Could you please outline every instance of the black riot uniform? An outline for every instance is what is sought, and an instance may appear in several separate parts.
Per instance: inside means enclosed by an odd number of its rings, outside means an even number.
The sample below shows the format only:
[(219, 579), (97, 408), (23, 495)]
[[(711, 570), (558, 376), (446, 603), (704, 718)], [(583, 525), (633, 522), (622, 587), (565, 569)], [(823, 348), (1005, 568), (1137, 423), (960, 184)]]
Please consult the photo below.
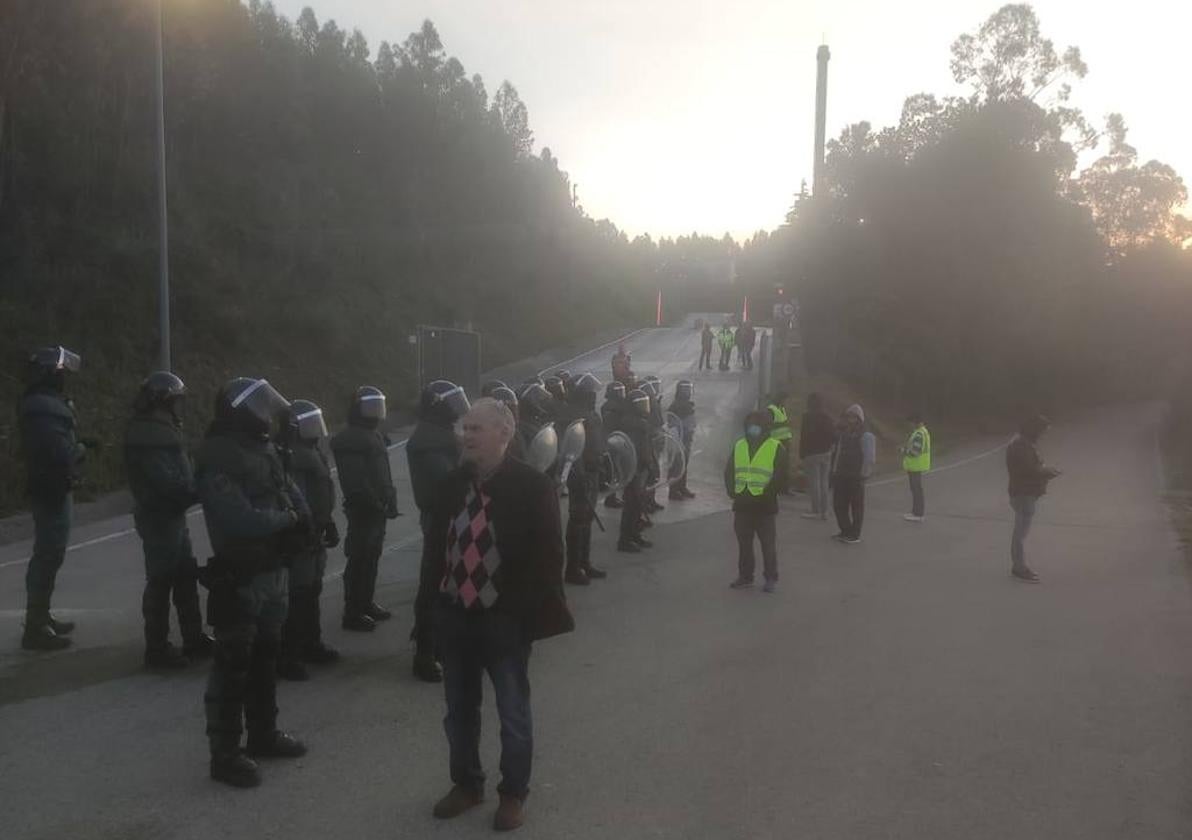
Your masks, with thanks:
[(305, 680), (310, 678), (304, 663), (329, 664), (340, 659), (339, 651), (323, 642), (321, 630), (321, 597), (327, 561), (327, 549), (339, 545), (340, 537), (333, 515), (336, 499), (336, 492), (328, 459), (321, 446), (328, 433), (322, 410), (313, 401), (295, 400), (291, 404), (279, 435), (279, 447), (286, 471), (309, 506), (313, 532), (312, 537), (292, 563), (289, 575), (289, 607), (282, 635), (282, 648), (278, 669), (278, 675), (291, 680)]
[(663, 506), (656, 501), (656, 487), (661, 475), (661, 469), (654, 443), (665, 431), (665, 422), (662, 410), (660, 383), (657, 377), (649, 376), (643, 381), (641, 389), (649, 398), (648, 424), (650, 445), (645, 452), (645, 457), (648, 463), (647, 485), (656, 485), (646, 492), (644, 498), (644, 510), (647, 515), (663, 510)]
[[(454, 426), (469, 409), (469, 402), (463, 388), (445, 380), (438, 380), (427, 384), (420, 396), (419, 421), (406, 446), (410, 477), (424, 538), (432, 520), (432, 506), (448, 475), (459, 465), (459, 452)], [(413, 674), (426, 682), (441, 682), (442, 672), (433, 641), (433, 611), (435, 604), (434, 584), (442, 570), (420, 568), (420, 582), (415, 604), (415, 620), (411, 635), (415, 645)]]
[(641, 535), (644, 515), (645, 489), (649, 468), (651, 447), (649, 419), (649, 397), (641, 390), (634, 390), (627, 395), (626, 400), (629, 410), (623, 414), (619, 430), (627, 436), (638, 454), (636, 474), (624, 489), (624, 505), (622, 509), (618, 550), (625, 552), (636, 552), (653, 545)]
[(383, 393), (372, 385), (358, 388), (350, 403), (347, 427), (333, 437), (330, 444), (337, 467), (347, 521), (344, 549), (347, 560), (343, 576), (345, 604), (342, 625), (345, 630), (364, 632), (375, 630), (376, 622), (391, 619), (392, 613), (375, 602), (375, 588), (380, 558), (383, 550), (387, 519), (396, 518), (399, 514), (390, 465), (386, 438), (379, 426), (386, 416), (386, 401)]
[[(606, 386), (605, 393), (605, 401), (601, 408), (601, 417), (606, 435), (621, 430), (622, 417), (627, 410), (626, 397), (627, 391), (623, 382), (613, 381)], [(605, 498), (604, 503), (607, 508), (614, 509), (620, 508), (624, 505), (616, 492), (608, 494)]]
[(27, 601), (22, 647), (31, 650), (58, 650), (69, 646), (74, 623), (54, 618), (50, 612), (51, 599), (69, 540), (72, 518), (72, 490), (80, 478), (87, 447), (76, 437), (76, 420), (73, 404), (65, 394), (66, 374), (79, 371), (80, 356), (60, 346), (40, 348), (29, 356), (27, 370), (29, 383), (18, 405), (18, 416), (21, 444), (26, 467), (28, 497), (35, 527), (34, 546), (25, 577)]
[[(215, 631), (216, 644), (205, 700), (212, 778), (241, 788), (260, 784), (259, 770), (252, 757), (298, 757), (307, 750), (300, 741), (276, 728), (276, 664), (288, 599), (288, 566), (310, 539), (310, 513), (297, 487), (288, 479), (270, 433), (288, 404), (264, 379), (236, 378), (227, 383), (217, 395), (215, 417), (195, 458), (196, 479), (213, 553), (202, 580), (209, 587), (208, 619)], [(246, 753), (240, 751), (240, 735), (247, 728)]]
[[(146, 580), (142, 601), (146, 647), (144, 661), (149, 668), (184, 668), (191, 659), (209, 656), (213, 640), (204, 633), (198, 590), (198, 563), (194, 556), (185, 511), (198, 500), (193, 468), (184, 444), (180, 408), (187, 391), (182, 379), (166, 370), (152, 373), (141, 385), (134, 406), (134, 414), (125, 428), (124, 457), (129, 488), (134, 499), (134, 522), (144, 550)], [(169, 642), (171, 597), (175, 608), (183, 646), (181, 652)]]
[[(533, 444), (540, 431), (546, 426), (555, 424), (559, 414), (557, 401), (551, 395), (543, 384), (532, 381), (524, 385), (518, 397), (517, 429), (515, 436), (518, 448), (524, 453), (522, 459), (528, 462), (532, 461)], [(531, 464), (537, 468), (549, 471), (553, 468), (553, 464)]]
[(697, 425), (695, 414), (694, 395), (694, 383), (688, 380), (681, 380), (676, 384), (675, 395), (670, 407), (669, 411), (679, 418), (682, 445), (684, 449), (686, 467), (682, 476), (670, 487), (669, 498), (676, 501), (694, 498), (695, 494), (688, 489), (688, 474), (694, 437)]
[(602, 387), (597, 377), (589, 372), (581, 375), (572, 382), (569, 393), (569, 402), (574, 418), (582, 421), (585, 434), (584, 449), (579, 459), (575, 461), (567, 478), (569, 515), (565, 534), (567, 563), (565, 578), (571, 584), (586, 585), (592, 580), (606, 577), (607, 573), (590, 563), (592, 527), (595, 516), (595, 504), (599, 489), (600, 471), (606, 449), (606, 440), (602, 420), (596, 409), (596, 398)]

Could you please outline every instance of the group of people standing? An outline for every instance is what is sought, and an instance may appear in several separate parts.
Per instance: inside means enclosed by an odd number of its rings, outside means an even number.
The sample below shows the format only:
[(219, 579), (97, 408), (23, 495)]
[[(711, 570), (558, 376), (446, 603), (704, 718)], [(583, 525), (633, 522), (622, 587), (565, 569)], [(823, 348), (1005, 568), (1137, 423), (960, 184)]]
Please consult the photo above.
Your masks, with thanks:
[(747, 320), (734, 329), (730, 322), (726, 320), (718, 330), (714, 331), (710, 323), (705, 322), (701, 330), (701, 354), (696, 370), (712, 369), (711, 357), (714, 345), (719, 348), (718, 371), (727, 371), (731, 369), (732, 351), (735, 347), (738, 352), (738, 363), (743, 370), (753, 370), (753, 351), (757, 336), (756, 328)]

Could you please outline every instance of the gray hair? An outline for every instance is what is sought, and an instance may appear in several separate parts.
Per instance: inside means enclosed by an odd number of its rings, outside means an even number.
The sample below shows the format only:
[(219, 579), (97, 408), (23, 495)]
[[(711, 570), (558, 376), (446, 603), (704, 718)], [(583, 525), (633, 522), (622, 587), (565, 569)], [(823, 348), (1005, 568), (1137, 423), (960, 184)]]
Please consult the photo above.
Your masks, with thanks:
[(490, 397), (484, 397), (472, 403), (468, 414), (480, 414), (500, 426), (505, 437), (508, 441), (514, 436), (516, 428), (516, 422), (510, 409), (502, 402)]

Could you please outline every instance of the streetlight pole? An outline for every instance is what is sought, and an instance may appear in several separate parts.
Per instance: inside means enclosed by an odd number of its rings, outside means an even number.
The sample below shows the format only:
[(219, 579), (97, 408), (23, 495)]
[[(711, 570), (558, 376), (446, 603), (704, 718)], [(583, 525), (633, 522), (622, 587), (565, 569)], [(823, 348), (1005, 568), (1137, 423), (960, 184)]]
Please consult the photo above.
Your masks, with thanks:
[(158, 311), (160, 350), (160, 370), (172, 370), (170, 324), (168, 224), (165, 136), (164, 78), (162, 23), (162, 7), (164, 0), (156, 0), (156, 100), (157, 122), (157, 161), (159, 228), (159, 288)]

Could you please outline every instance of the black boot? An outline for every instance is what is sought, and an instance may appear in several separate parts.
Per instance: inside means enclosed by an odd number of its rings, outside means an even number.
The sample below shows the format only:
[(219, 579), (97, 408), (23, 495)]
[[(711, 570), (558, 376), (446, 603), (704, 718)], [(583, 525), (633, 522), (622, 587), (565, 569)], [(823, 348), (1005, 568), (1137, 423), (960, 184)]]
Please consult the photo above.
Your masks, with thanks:
[(339, 651), (323, 642), (321, 631), (321, 620), (320, 587), (316, 586), (312, 591), (308, 606), (309, 616), (309, 631), (308, 640), (302, 654), (304, 661), (314, 664), (328, 664), (336, 662), (341, 658)]
[(189, 658), (180, 650), (167, 642), (163, 646), (147, 648), (144, 654), (143, 661), (146, 668), (153, 670), (177, 670), (185, 668), (190, 664)]
[(352, 612), (345, 610), (341, 625), (343, 629), (355, 632), (373, 632), (376, 628), (376, 622), (366, 614), (362, 613)]
[(625, 505), (615, 493), (607, 496), (604, 501), (605, 507), (611, 509), (620, 509)]
[(365, 609), (365, 614), (375, 622), (379, 622), (388, 620), (392, 618), (392, 612), (372, 601)]
[(51, 626), (48, 606), (28, 606), (26, 612), (25, 624), (21, 642), (22, 648), (27, 650), (52, 651), (65, 649), (71, 645), (71, 641), (68, 637), (58, 635)]
[(586, 572), (582, 567), (576, 566), (568, 566), (564, 578), (565, 582), (574, 585), (586, 586), (591, 583)]
[(258, 786), (262, 781), (257, 763), (243, 754), (237, 742), (225, 737), (211, 737), (210, 777), (214, 780), (222, 782), (234, 787), (249, 788)]
[(183, 653), (192, 661), (211, 657), (214, 649), (215, 640), (211, 635), (204, 633), (199, 633), (196, 637), (186, 639), (183, 648)]
[(441, 682), (443, 678), (442, 667), (432, 654), (422, 651), (416, 651), (413, 662), (412, 672), (415, 677), (423, 682), (434, 683)]
[(280, 730), (258, 733), (250, 732), (247, 739), (246, 752), (251, 758), (297, 758), (306, 754), (307, 749), (303, 742), (292, 735)]
[(310, 679), (310, 675), (305, 666), (300, 659), (287, 655), (278, 661), (277, 668), (277, 675), (281, 678), (291, 681), (306, 681)]
[(51, 614), (48, 618), (49, 625), (58, 636), (66, 636), (73, 632), (76, 626), (75, 622), (60, 620), (56, 618)]

